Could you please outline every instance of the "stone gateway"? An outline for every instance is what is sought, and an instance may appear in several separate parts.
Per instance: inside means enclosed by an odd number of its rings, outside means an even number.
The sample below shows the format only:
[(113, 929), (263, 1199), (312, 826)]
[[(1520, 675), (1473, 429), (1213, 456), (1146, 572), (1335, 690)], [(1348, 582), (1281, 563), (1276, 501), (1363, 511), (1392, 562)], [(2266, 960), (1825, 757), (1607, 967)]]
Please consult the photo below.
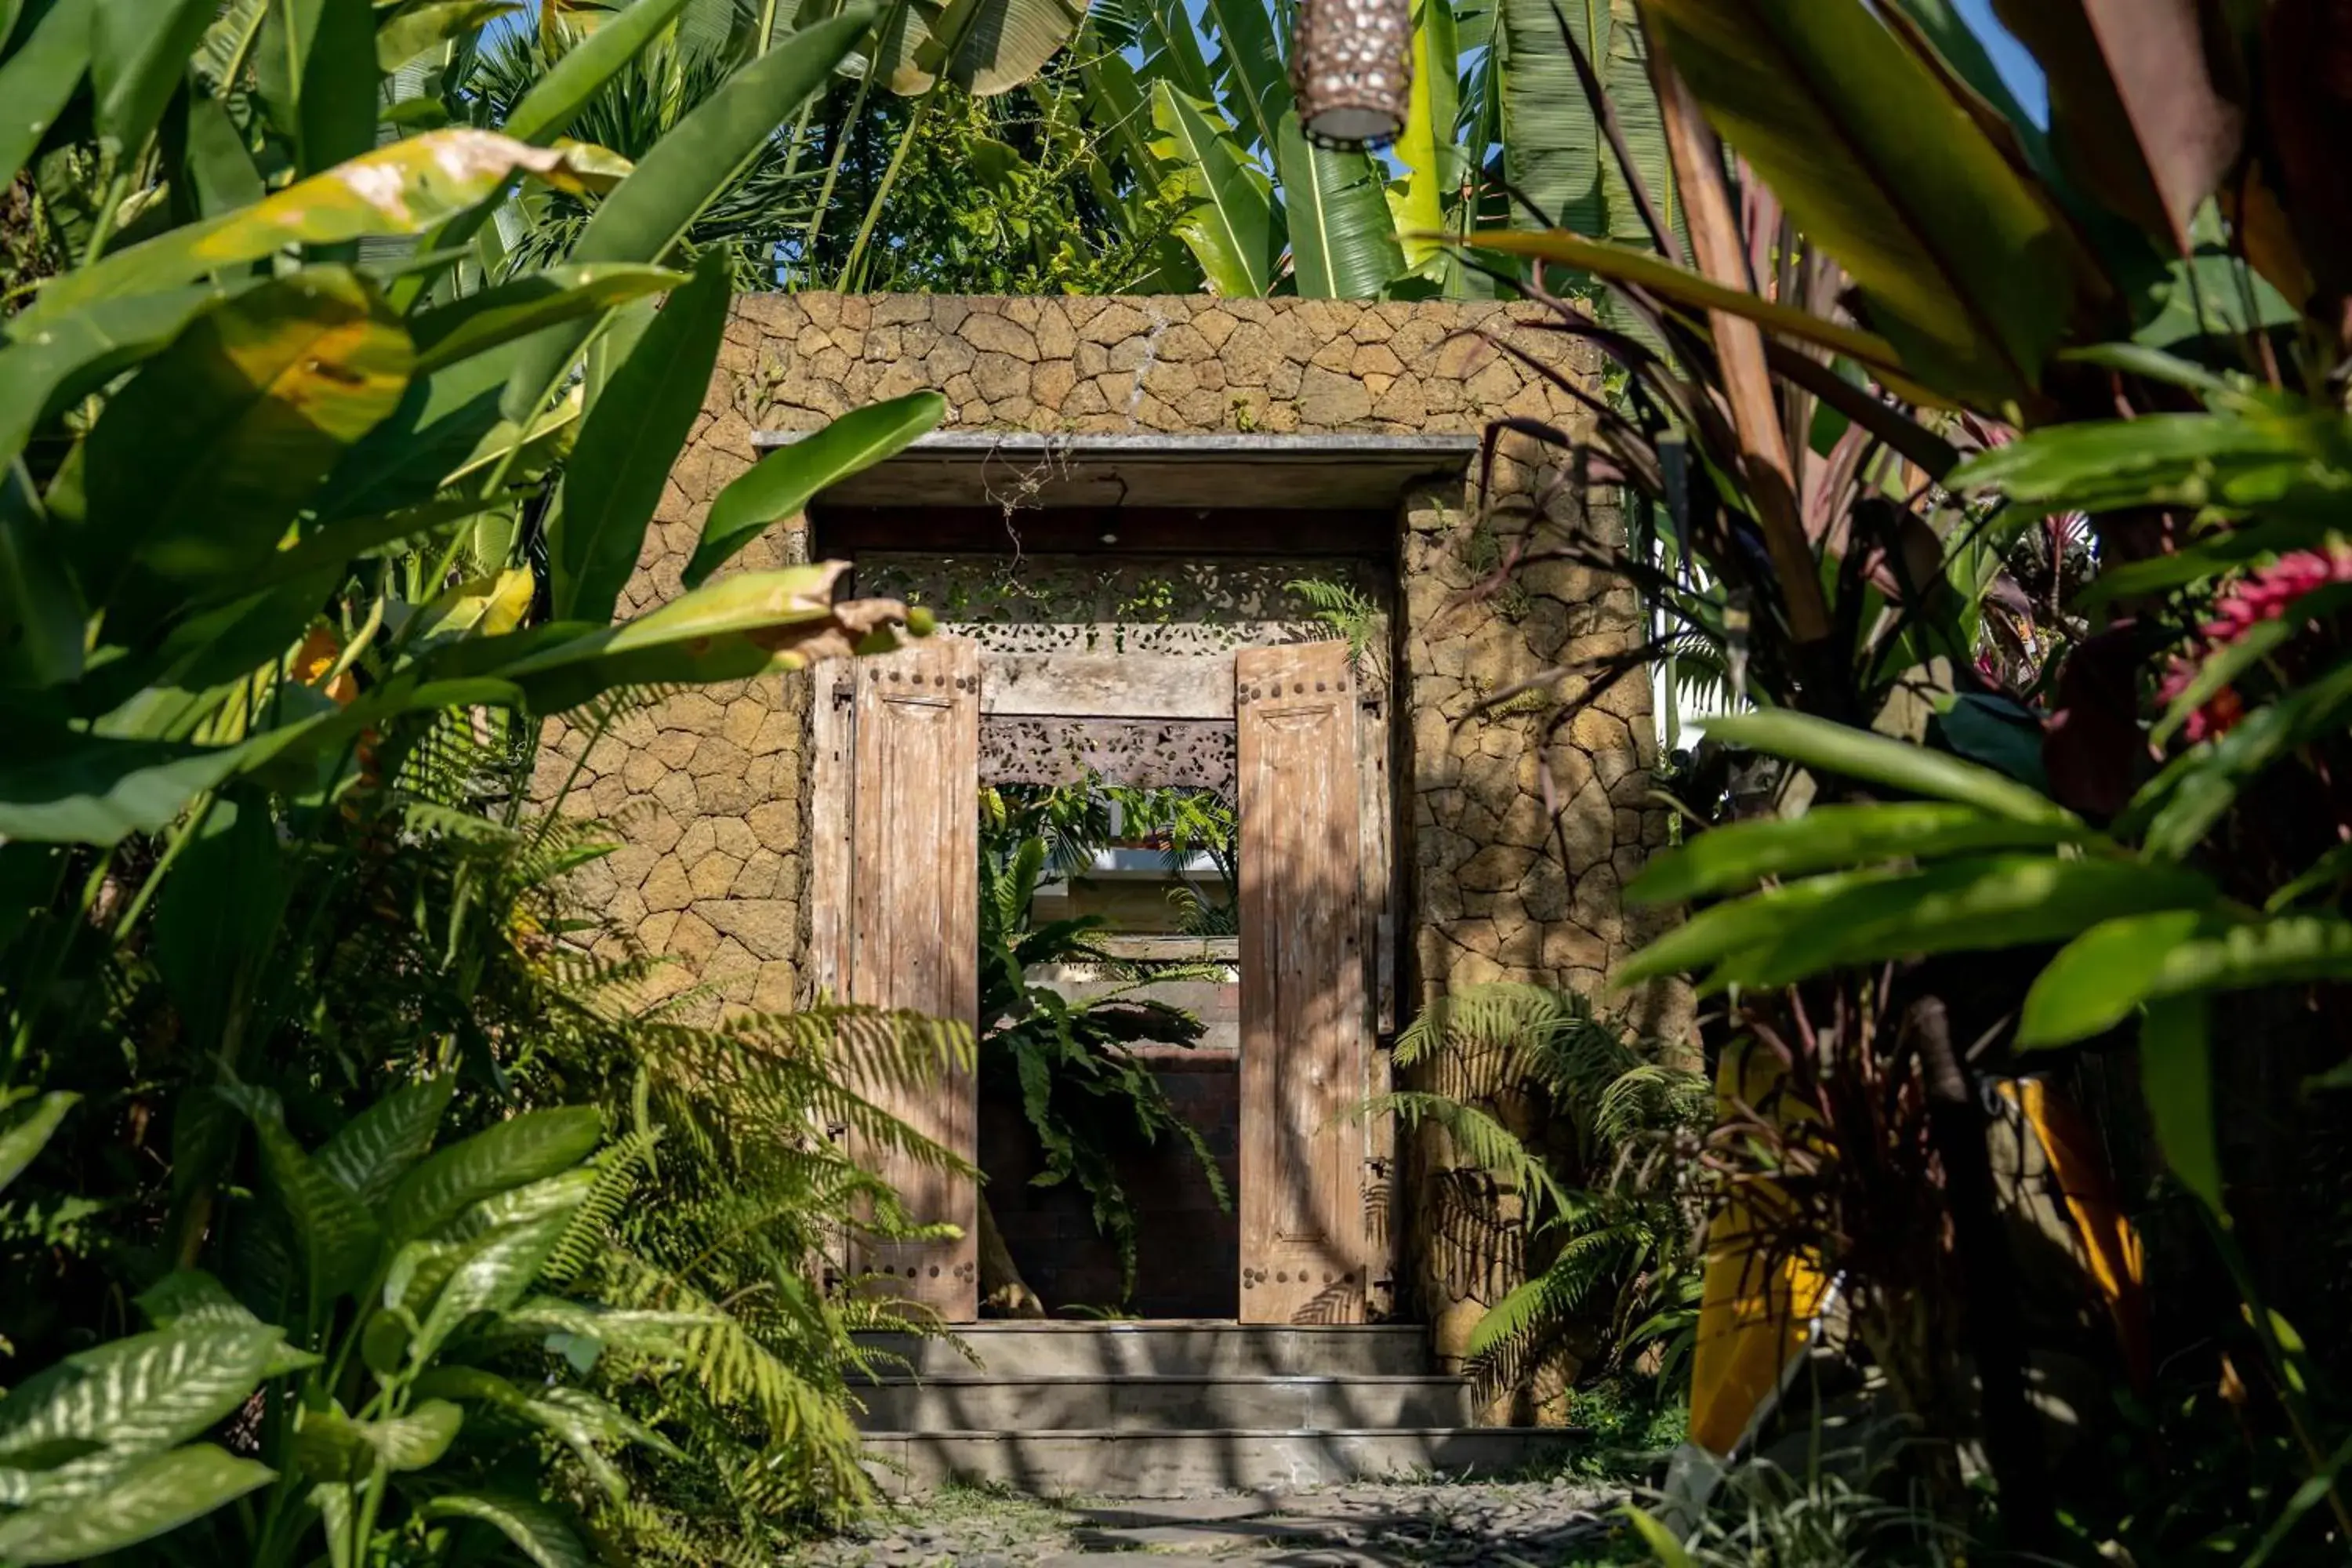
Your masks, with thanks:
[[(695, 1007), (786, 1010), (825, 996), (946, 1005), (969, 992), (970, 956), (908, 967), (913, 900), (933, 887), (969, 901), (971, 872), (927, 863), (971, 854), (969, 830), (911, 843), (904, 823), (962, 810), (977, 783), (1047, 782), (1083, 765), (1122, 782), (1239, 789), (1244, 918), (1231, 1028), (1199, 1049), (1277, 1054), (1238, 1074), (1240, 1105), (1218, 1151), (1244, 1180), (1288, 1156), (1323, 1207), (1347, 1194), (1360, 1237), (1243, 1193), (1241, 1227), (1264, 1232), (1236, 1260), (1244, 1321), (1259, 1264), (1282, 1258), (1259, 1321), (1397, 1319), (1433, 1325), (1440, 1356), (1456, 1359), (1477, 1316), (1523, 1275), (1508, 1196), (1449, 1180), (1450, 1151), (1369, 1125), (1342, 1155), (1315, 1115), (1386, 1086), (1385, 1044), (1421, 1001), (1467, 984), (1511, 978), (1601, 994), (1611, 970), (1652, 933), (1620, 894), (1670, 829), (1649, 783), (1655, 741), (1645, 668), (1590, 689), (1595, 663), (1641, 645), (1643, 610), (1630, 584), (1568, 560), (1517, 561), (1571, 534), (1612, 539), (1622, 525), (1609, 498), (1566, 484), (1553, 448), (1488, 426), (1507, 416), (1575, 434), (1599, 385), (1599, 361), (1517, 305), (1189, 298), (1013, 299), (805, 294), (740, 299), (701, 418), (672, 479), (624, 602), (637, 614), (676, 595), (711, 499), (766, 451), (864, 404), (933, 387), (949, 404), (941, 432), (822, 497), (743, 552), (746, 566), (847, 559), (857, 591), (932, 606), (966, 679), (860, 693), (848, 666), (673, 695), (622, 714), (599, 734), (551, 721), (536, 787), (568, 813), (604, 819), (624, 847), (579, 875), (578, 898), (666, 964), (646, 985), (649, 1002), (693, 988)], [(971, 1254), (906, 1264), (919, 1295), (960, 1317)], [(1646, 1032), (1684, 1034), (1687, 1002), (1667, 988), (1620, 1000)], [(1252, 853), (1323, 889), (1252, 892)], [(1307, 579), (1344, 591), (1354, 619), (1321, 615), (1290, 585)], [(1345, 637), (1349, 648), (1305, 661), (1270, 651)], [(917, 816), (877, 825), (860, 788)], [(1019, 1181), (990, 1185), (1012, 1236)], [(868, 952), (913, 980), (860, 980)], [(879, 739), (886, 711), (909, 737), (902, 758)], [(1297, 985), (1349, 965), (1330, 997)]]

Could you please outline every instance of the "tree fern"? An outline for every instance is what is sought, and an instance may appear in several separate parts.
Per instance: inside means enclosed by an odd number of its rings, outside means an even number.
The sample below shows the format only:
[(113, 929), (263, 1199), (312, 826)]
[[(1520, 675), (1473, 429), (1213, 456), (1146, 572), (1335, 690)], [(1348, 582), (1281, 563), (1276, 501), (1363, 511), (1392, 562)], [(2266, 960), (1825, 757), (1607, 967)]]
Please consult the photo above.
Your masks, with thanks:
[[(1652, 1338), (1685, 1326), (1672, 1310), (1686, 1269), (1693, 1219), (1664, 1177), (1688, 1167), (1679, 1141), (1706, 1125), (1713, 1096), (1704, 1074), (1660, 1059), (1661, 1047), (1594, 1014), (1587, 999), (1572, 993), (1520, 984), (1472, 985), (1432, 1001), (1401, 1031), (1393, 1058), (1399, 1068), (1421, 1075), (1432, 1087), (1397, 1091), (1365, 1103), (1362, 1114), (1392, 1114), (1406, 1125), (1442, 1129), (1458, 1158), (1494, 1175), (1522, 1197), (1529, 1255), (1543, 1261), (1531, 1277), (1493, 1304), (1468, 1347), (1476, 1371), (1490, 1384), (1514, 1384), (1571, 1327), (1590, 1321), (1603, 1305), (1612, 1356), (1622, 1360)], [(1569, 1134), (1578, 1169), (1566, 1176), (1481, 1103), (1503, 1098), (1534, 1101), (1538, 1124)]]
[[(444, 1060), (471, 1060), (526, 1104), (594, 1104), (619, 1135), (600, 1155), (585, 1199), (556, 1245), (549, 1278), (572, 1299), (542, 1297), (511, 1315), (535, 1355), (554, 1348), (593, 1373), (596, 1394), (625, 1418), (674, 1444), (678, 1458), (641, 1447), (593, 1458), (576, 1452), (580, 1494), (620, 1560), (688, 1562), (773, 1560), (782, 1531), (853, 1513), (871, 1496), (854, 1417), (855, 1329), (894, 1321), (891, 1308), (860, 1301), (835, 1262), (843, 1235), (860, 1226), (886, 1234), (916, 1234), (890, 1186), (856, 1164), (851, 1142), (956, 1169), (957, 1159), (881, 1109), (880, 1101), (974, 1063), (971, 1027), (872, 1007), (836, 1006), (691, 1024), (675, 1005), (645, 1005), (642, 984), (663, 963), (568, 894), (570, 874), (611, 852), (616, 838), (604, 824), (529, 807), (534, 732), (446, 714), (379, 759), (381, 784), (346, 813), (362, 852), (336, 892), (403, 920), (350, 922), (372, 940), (335, 950), (333, 973), (317, 990), (335, 1002), (325, 1024), (356, 1062), (385, 1060), (389, 1043), (437, 1035)], [(631, 718), (613, 705), (576, 717), (591, 741)]]
[(1442, 1094), (1405, 1090), (1377, 1097), (1364, 1103), (1358, 1114), (1368, 1117), (1393, 1116), (1405, 1129), (1426, 1124), (1444, 1131), (1454, 1149), (1473, 1164), (1500, 1177), (1517, 1190), (1535, 1195), (1556, 1211), (1570, 1204), (1569, 1193), (1556, 1183), (1545, 1162), (1492, 1116), (1473, 1104)]

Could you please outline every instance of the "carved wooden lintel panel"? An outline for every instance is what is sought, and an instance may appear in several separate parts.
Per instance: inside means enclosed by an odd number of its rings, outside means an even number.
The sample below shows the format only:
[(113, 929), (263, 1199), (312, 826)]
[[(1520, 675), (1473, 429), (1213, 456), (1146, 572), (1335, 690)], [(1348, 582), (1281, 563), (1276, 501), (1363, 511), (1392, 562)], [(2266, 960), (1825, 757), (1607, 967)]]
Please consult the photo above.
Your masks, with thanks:
[(1090, 770), (1106, 780), (1135, 788), (1201, 787), (1231, 796), (1236, 768), (1235, 725), (1230, 721), (1199, 721), (991, 716), (981, 721), (980, 773), (982, 784), (1056, 784), (1076, 782)]

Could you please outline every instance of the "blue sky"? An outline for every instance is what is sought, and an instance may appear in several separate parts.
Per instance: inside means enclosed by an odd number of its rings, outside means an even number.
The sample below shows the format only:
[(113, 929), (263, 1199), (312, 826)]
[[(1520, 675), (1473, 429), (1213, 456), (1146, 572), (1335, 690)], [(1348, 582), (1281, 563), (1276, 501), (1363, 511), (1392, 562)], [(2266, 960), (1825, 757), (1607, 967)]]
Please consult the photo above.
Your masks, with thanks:
[(2022, 107), (2039, 123), (2047, 125), (2047, 87), (2039, 67), (1994, 16), (1992, 0), (1953, 0), (1954, 8), (1984, 43), (1995, 65)]

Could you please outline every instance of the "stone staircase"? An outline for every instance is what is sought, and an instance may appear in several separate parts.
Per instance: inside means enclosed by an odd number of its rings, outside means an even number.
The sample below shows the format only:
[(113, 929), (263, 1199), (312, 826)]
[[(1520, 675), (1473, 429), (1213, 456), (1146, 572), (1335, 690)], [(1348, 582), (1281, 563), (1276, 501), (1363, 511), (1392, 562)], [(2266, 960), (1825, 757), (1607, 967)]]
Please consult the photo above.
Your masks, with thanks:
[(867, 1336), (886, 1375), (860, 1392), (872, 1471), (887, 1492), (917, 1493), (949, 1480), (1004, 1485), (1033, 1495), (1175, 1498), (1224, 1491), (1293, 1491), (1310, 1486), (1431, 1472), (1494, 1477), (1563, 1453), (1576, 1439), (1571, 1432), (1475, 1426), (1469, 1381), (1433, 1371), (1422, 1329), (1411, 1326), (1279, 1327), (1213, 1322), (1076, 1323), (1003, 1322), (969, 1326), (960, 1332), (977, 1366), (950, 1342), (897, 1335)]

